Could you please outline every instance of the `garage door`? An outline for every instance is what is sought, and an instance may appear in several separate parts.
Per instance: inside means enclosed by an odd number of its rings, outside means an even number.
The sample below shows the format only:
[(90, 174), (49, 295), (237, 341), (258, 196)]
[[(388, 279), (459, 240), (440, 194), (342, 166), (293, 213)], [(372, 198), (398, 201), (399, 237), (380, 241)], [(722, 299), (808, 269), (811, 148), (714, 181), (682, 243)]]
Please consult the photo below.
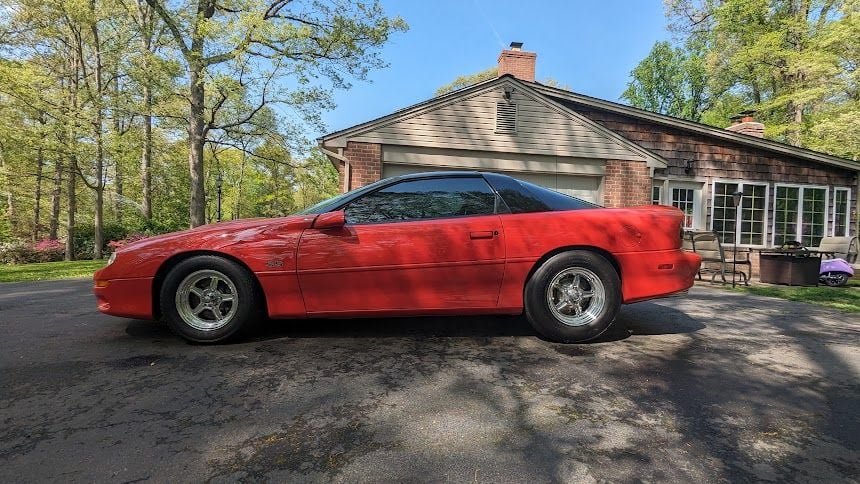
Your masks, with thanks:
[[(600, 194), (600, 186), (601, 176), (583, 176), (559, 174), (518, 172), (499, 172), (519, 179), (558, 191), (565, 194), (598, 204), (603, 203)], [(383, 177), (388, 177), (419, 172), (440, 171), (448, 171), (452, 168), (431, 167), (427, 166), (386, 163), (383, 167)]]

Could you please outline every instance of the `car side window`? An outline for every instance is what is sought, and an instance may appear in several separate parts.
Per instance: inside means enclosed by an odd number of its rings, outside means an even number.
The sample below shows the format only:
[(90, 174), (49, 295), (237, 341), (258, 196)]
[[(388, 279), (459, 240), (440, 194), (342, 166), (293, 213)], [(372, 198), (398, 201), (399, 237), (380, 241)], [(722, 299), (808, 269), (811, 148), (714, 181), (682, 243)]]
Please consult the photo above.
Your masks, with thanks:
[(346, 222), (350, 224), (360, 224), (415, 220), (480, 215), (490, 215), (495, 213), (496, 195), (484, 179), (479, 177), (449, 177), (405, 181), (368, 194), (348, 204), (345, 209)]

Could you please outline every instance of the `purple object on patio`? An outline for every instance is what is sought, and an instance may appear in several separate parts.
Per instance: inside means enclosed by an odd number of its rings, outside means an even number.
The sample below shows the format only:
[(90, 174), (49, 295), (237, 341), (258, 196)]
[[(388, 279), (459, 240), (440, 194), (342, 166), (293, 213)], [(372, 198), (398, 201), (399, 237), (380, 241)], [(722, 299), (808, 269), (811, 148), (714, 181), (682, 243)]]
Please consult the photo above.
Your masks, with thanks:
[(846, 260), (839, 258), (821, 260), (819, 279), (821, 283), (833, 287), (842, 286), (846, 284), (848, 279), (854, 275), (854, 269)]

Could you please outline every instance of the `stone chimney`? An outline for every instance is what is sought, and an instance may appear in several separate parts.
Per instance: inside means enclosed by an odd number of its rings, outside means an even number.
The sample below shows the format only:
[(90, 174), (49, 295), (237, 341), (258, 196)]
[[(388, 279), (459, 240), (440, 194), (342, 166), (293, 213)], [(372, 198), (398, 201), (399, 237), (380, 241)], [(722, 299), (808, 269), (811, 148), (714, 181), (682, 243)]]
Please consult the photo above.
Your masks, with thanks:
[(755, 120), (755, 111), (745, 111), (731, 118), (732, 125), (726, 128), (727, 130), (747, 135), (763, 138), (765, 125)]
[(531, 82), (535, 82), (535, 77), (536, 53), (522, 51), (523, 42), (512, 42), (509, 49), (502, 50), (498, 58), (498, 75), (501, 76), (508, 74), (525, 81)]

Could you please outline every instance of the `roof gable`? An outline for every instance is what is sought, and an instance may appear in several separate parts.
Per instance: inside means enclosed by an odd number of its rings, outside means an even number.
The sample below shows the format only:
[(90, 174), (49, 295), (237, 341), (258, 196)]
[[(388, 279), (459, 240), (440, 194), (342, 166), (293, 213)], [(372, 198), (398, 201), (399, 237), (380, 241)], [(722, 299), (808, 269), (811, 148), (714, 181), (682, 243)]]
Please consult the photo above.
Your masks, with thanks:
[[(328, 148), (345, 147), (348, 140), (373, 143), (475, 150), (563, 156), (596, 159), (612, 159), (646, 161), (648, 166), (661, 168), (666, 166), (666, 161), (657, 155), (536, 91), (531, 87), (510, 76), (504, 76), (424, 102), (375, 120), (324, 136), (320, 141)], [(514, 108), (516, 112), (516, 132), (498, 129), (496, 122), (497, 110), (503, 108), (508, 115)], [(505, 101), (504, 92), (510, 92), (510, 101)]]

